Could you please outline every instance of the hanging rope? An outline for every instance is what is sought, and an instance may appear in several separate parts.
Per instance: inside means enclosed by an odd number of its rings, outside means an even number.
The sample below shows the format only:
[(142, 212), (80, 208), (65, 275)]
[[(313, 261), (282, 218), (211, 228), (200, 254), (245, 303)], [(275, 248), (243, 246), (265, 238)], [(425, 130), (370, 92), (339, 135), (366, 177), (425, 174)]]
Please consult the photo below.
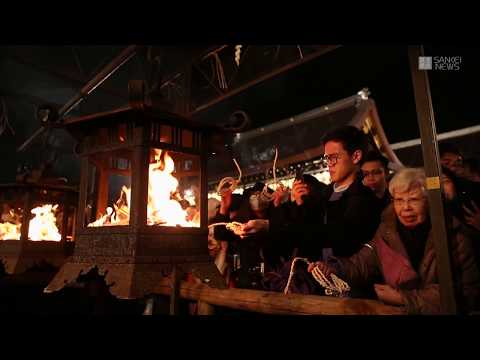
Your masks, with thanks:
[(288, 294), (290, 288), (291, 282), (291, 281), (293, 278), (294, 272), (294, 268), (297, 261), (302, 261), (308, 264), (308, 260), (305, 258), (295, 257), (292, 261), (289, 275), (288, 279), (287, 284), (284, 290), (284, 294)]
[(302, 59), (304, 58), (302, 50), (300, 45), (297, 45), (297, 48), (299, 52), (300, 58)]
[[(325, 294), (329, 296), (334, 296), (341, 297), (345, 295), (350, 290), (350, 286), (344, 281), (339, 278), (334, 274), (330, 275), (332, 281), (328, 280), (328, 279), (320, 269), (317, 265), (312, 271), (313, 278), (325, 289)], [(288, 294), (290, 288), (294, 273), (294, 269), (297, 261), (302, 261), (309, 265), (311, 264), (307, 258), (295, 257), (292, 262), (288, 279), (287, 284), (284, 290), (284, 294)]]
[[(228, 177), (224, 178), (220, 181), (218, 185), (217, 190), (218, 195), (222, 196), (226, 191), (231, 191), (233, 192), (241, 181), (242, 176), (242, 172), (240, 167), (238, 163), (234, 157), (233, 160), (237, 168), (239, 174), (238, 179), (234, 179), (233, 177)], [(224, 185), (229, 184), (231, 185), (226, 186)]]
[[(278, 186), (283, 186), (282, 184), (277, 182), (276, 175), (276, 165), (278, 157), (278, 149), (279, 148), (275, 147), (275, 156), (273, 164), (272, 173), (273, 171), (273, 184), (280, 185)], [(270, 194), (268, 190), (268, 185), (266, 182), (265, 185), (262, 191), (261, 196), (267, 201), (272, 201), (274, 198), (273, 194)], [(268, 172), (267, 170), (267, 174), (268, 176)]]
[(220, 88), (225, 90), (228, 87), (225, 78), (223, 67), (220, 59), (218, 55), (218, 53), (214, 53), (213, 56), (215, 59), (216, 69)]
[(240, 64), (241, 52), (242, 46), (243, 45), (236, 45), (235, 48), (235, 63), (237, 64), (237, 68)]
[(7, 128), (11, 131), (12, 135), (15, 135), (15, 132), (8, 120), (7, 107), (4, 99), (2, 96), (1, 100), (0, 117), (0, 136), (5, 132)]

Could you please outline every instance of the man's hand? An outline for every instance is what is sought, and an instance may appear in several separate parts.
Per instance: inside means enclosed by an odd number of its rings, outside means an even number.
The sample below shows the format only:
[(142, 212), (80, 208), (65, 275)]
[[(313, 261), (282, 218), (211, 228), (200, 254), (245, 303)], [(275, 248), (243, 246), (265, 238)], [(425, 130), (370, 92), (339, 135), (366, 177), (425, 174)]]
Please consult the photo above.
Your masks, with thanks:
[(226, 190), (222, 192), (220, 208), (219, 213), (222, 215), (227, 215), (229, 212), (232, 201), (232, 190)]
[(309, 195), (310, 193), (309, 186), (306, 184), (301, 180), (295, 180), (293, 184), (291, 195), (292, 200), (295, 201), (298, 206), (302, 205), (304, 202), (302, 198), (303, 195)]
[(244, 225), (241, 233), (239, 234), (241, 238), (245, 238), (253, 235), (259, 232), (265, 232), (269, 230), (269, 220), (260, 219), (256, 219), (254, 220), (250, 220)]
[(466, 214), (465, 217), (466, 222), (470, 225), (476, 229), (480, 231), (480, 210), (477, 205), (474, 201), (471, 201), (472, 205), (474, 209), (473, 211), (464, 206), (463, 207), (464, 210)]
[(283, 199), (285, 199), (288, 195), (289, 192), (287, 188), (282, 185), (280, 185), (273, 194), (273, 203), (275, 207), (277, 207), (281, 204)]
[(391, 287), (390, 285), (374, 284), (374, 289), (380, 301), (390, 305), (403, 305), (406, 303), (405, 302), (401, 293), (397, 290)]

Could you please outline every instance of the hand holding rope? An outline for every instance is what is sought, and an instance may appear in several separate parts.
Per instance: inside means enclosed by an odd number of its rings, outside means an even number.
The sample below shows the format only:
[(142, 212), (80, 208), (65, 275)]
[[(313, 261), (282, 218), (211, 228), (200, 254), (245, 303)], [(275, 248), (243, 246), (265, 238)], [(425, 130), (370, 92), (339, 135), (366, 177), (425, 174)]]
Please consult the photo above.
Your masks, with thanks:
[(234, 221), (232, 222), (221, 222), (215, 223), (208, 225), (208, 229), (209, 228), (217, 226), (222, 226), (222, 225), (226, 226), (226, 229), (231, 231), (235, 233), (237, 235), (243, 231), (243, 228), (244, 224), (239, 222)]
[[(334, 274), (330, 274), (331, 280), (333, 281), (328, 280), (327, 276), (322, 272), (318, 265), (315, 265), (312, 271), (312, 275), (317, 282), (323, 287), (325, 288), (325, 294), (331, 296), (336, 296), (341, 297), (350, 291), (350, 286), (346, 282), (339, 278)], [(309, 262), (307, 258), (295, 257), (292, 261), (289, 277), (286, 286), (284, 290), (284, 294), (288, 294), (290, 288), (294, 273), (294, 269), (297, 261), (302, 261), (310, 265), (315, 263)]]
[[(233, 192), (241, 181), (242, 176), (242, 172), (240, 167), (238, 163), (234, 157), (233, 160), (237, 168), (239, 174), (238, 179), (234, 179), (233, 177), (226, 177), (221, 180), (218, 185), (217, 190), (218, 195), (222, 196), (225, 192), (231, 190), (229, 191)], [(230, 184), (230, 185), (226, 187), (225, 184)]]

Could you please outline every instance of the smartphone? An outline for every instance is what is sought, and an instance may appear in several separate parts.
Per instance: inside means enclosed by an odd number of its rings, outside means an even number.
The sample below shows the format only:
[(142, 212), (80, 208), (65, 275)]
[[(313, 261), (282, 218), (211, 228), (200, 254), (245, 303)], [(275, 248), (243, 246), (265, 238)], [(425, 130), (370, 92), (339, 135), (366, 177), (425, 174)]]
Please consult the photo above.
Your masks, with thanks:
[(303, 177), (304, 171), (304, 169), (302, 168), (298, 168), (296, 171), (295, 180), (304, 181), (304, 175)]

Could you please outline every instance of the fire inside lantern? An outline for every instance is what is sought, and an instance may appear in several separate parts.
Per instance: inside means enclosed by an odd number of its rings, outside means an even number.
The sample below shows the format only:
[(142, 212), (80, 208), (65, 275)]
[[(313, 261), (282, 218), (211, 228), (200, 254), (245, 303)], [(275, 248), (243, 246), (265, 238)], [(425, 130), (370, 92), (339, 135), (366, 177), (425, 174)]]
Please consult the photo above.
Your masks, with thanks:
[[(31, 212), (34, 216), (29, 223), (28, 239), (34, 241), (43, 241), (41, 240), (57, 241), (61, 241), (61, 235), (57, 226), (57, 218), (56, 214), (58, 209), (58, 204), (54, 205), (50, 204), (44, 204), (46, 205), (36, 207), (31, 210)], [(12, 208), (4, 207), (1, 217), (0, 230), (0, 240), (20, 240), (21, 234), (22, 217), (20, 209), (16, 211)]]
[(35, 216), (29, 223), (29, 234), (28, 236), (29, 240), (36, 241), (46, 240), (55, 241), (61, 241), (61, 235), (58, 228), (56, 224), (56, 218), (55, 213), (58, 208), (58, 204), (53, 206), (50, 204), (45, 204), (47, 205), (40, 206), (33, 209), (31, 211)]
[[(149, 166), (148, 196), (147, 209), (147, 225), (158, 226), (200, 227), (200, 214), (196, 209), (196, 205), (192, 190), (187, 190), (182, 195), (179, 191), (179, 182), (173, 174), (175, 170), (175, 163), (168, 151), (157, 149), (153, 149), (153, 160)], [(123, 185), (118, 199), (113, 205), (106, 208), (106, 213), (102, 215), (99, 219), (88, 224), (88, 227), (110, 226), (121, 225), (129, 225), (130, 216), (131, 188)]]
[(100, 275), (104, 274), (111, 294), (122, 299), (138, 299), (157, 292), (160, 281), (175, 268), (175, 275), (187, 271), (195, 272), (203, 280), (220, 287), (225, 286), (225, 282), (210, 259), (207, 247), (207, 160), (212, 142), (211, 135), (215, 130), (168, 111), (142, 104), (137, 99), (132, 106), (79, 118), (65, 119), (65, 128), (79, 141), (75, 149), (81, 158), (81, 170), (79, 208), (76, 224), (76, 246), (73, 254), (48, 286), (46, 292), (55, 291), (76, 280), (81, 272), (86, 273), (96, 267)]

